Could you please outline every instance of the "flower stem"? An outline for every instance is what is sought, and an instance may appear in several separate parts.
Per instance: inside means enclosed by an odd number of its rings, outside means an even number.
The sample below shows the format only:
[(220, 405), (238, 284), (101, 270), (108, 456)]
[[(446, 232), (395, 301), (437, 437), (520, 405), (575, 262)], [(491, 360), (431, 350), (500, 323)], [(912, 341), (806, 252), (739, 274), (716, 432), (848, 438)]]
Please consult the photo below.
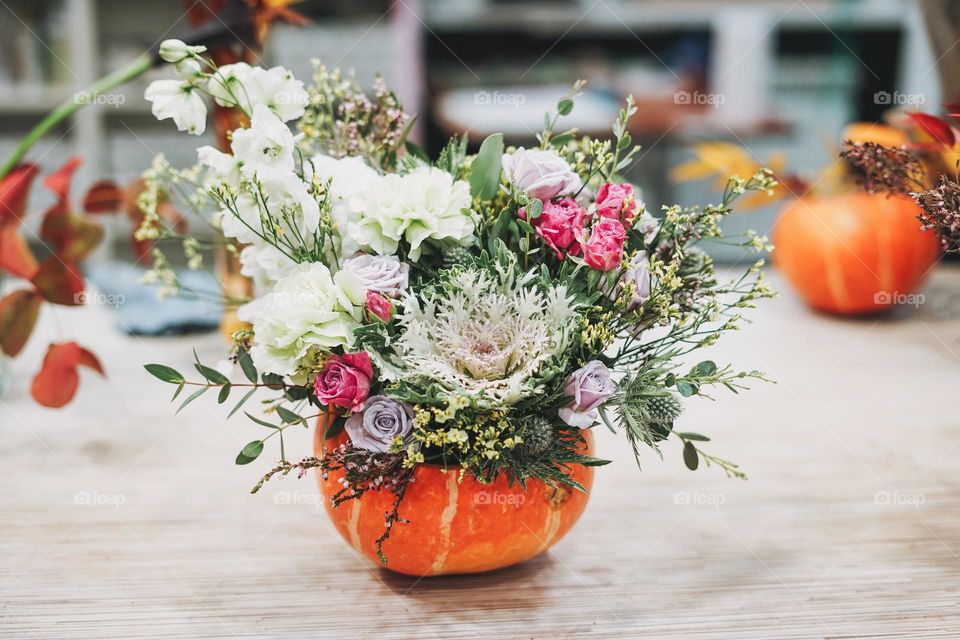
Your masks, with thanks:
[(96, 81), (87, 89), (68, 98), (60, 104), (24, 136), (11, 155), (0, 167), (0, 179), (6, 176), (22, 159), (33, 145), (54, 127), (84, 106), (93, 102), (95, 98), (141, 75), (152, 67), (153, 59), (151, 55), (145, 53), (129, 65), (108, 74)]

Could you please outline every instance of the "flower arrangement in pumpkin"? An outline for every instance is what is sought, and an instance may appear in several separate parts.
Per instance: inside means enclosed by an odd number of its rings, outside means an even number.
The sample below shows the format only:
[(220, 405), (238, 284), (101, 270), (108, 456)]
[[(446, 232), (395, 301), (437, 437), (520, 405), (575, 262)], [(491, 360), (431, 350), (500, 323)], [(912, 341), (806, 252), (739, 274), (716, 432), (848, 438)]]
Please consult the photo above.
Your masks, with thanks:
[[(202, 146), (198, 166), (180, 171), (159, 158), (149, 173), (141, 205), (146, 214), (141, 236), (179, 239), (155, 212), (158, 204), (177, 197), (244, 246), (238, 257), (260, 293), (240, 310), (253, 329), (237, 332), (232, 356), (247, 379), (239, 383), (197, 360), (198, 381), (160, 364), (146, 365), (151, 374), (177, 387), (173, 398), (193, 386), (181, 407), (213, 388), (223, 404), (237, 387), (248, 389), (230, 413), (234, 415), (259, 388), (268, 394), (266, 416), (246, 415), (267, 432), (241, 449), (237, 464), (252, 463), (272, 440), (279, 444), (279, 462), (253, 489), (274, 476), (316, 468), (322, 474), (343, 473), (342, 488), (331, 497), (335, 506), (378, 491), (395, 496), (377, 544), (379, 553), (394, 524), (418, 518), (416, 512), (401, 512), (405, 492), (419, 465), (440, 465), (487, 483), (506, 475), (511, 484), (537, 481), (581, 490), (572, 469), (606, 463), (583, 452), (584, 431), (599, 423), (625, 435), (637, 454), (672, 437), (679, 441), (687, 467), (716, 464), (730, 476), (744, 476), (736, 465), (702, 451), (706, 436), (673, 429), (684, 398), (703, 394), (713, 385), (736, 391), (760, 372), (743, 372), (704, 361), (689, 368), (689, 354), (739, 326), (742, 311), (773, 292), (764, 284), (761, 259), (733, 282), (718, 282), (711, 259), (694, 245), (720, 235), (718, 224), (741, 194), (777, 187), (767, 171), (730, 180), (720, 203), (700, 208), (665, 207), (660, 221), (646, 212), (633, 187), (618, 178), (635, 154), (626, 124), (636, 110), (630, 99), (612, 128), (613, 140), (597, 140), (554, 130), (559, 117), (571, 112), (580, 84), (557, 105), (533, 149), (505, 147), (501, 134), (490, 136), (470, 155), (466, 137), (453, 137), (434, 161), (405, 138), (412, 120), (380, 80), (368, 98), (352, 80), (317, 64), (313, 86), (308, 88), (281, 69), (261, 70), (241, 64), (219, 69), (194, 46), (166, 49), (190, 91), (148, 90), (156, 114), (193, 133), (201, 128), (202, 94), (244, 111), (250, 126), (233, 132), (230, 155)], [(283, 432), (317, 421), (328, 446), (315, 456), (288, 459)]]

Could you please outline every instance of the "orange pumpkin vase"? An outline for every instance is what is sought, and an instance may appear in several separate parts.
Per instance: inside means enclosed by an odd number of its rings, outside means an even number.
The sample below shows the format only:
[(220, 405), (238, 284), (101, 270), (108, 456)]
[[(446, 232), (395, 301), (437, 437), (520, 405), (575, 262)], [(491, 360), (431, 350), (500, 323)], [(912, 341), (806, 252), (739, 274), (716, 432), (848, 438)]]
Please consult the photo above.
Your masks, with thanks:
[[(383, 547), (388, 569), (407, 575), (424, 576), (486, 572), (521, 562), (548, 549), (563, 537), (577, 521), (585, 508), (589, 494), (575, 489), (554, 489), (537, 480), (526, 481), (526, 491), (516, 483), (511, 488), (503, 474), (490, 484), (482, 484), (465, 473), (461, 479), (457, 466), (445, 471), (438, 465), (422, 464), (417, 466), (400, 507), (399, 515), (410, 522), (396, 523)], [(342, 471), (328, 472), (326, 481), (318, 472), (317, 479), (330, 518), (340, 535), (355, 549), (379, 565), (375, 540), (384, 532), (385, 513), (393, 507), (394, 495), (388, 490), (369, 491), (362, 496), (333, 507), (330, 499), (341, 487)], [(572, 477), (589, 491), (592, 485), (594, 470), (590, 467), (574, 465)], [(321, 457), (325, 451), (322, 430), (318, 424), (314, 439), (315, 456)], [(344, 431), (325, 442), (331, 448), (350, 441)], [(592, 455), (593, 441), (590, 431), (584, 430), (585, 454)]]
[(844, 315), (864, 314), (888, 309), (902, 297), (915, 291), (940, 255), (940, 245), (935, 233), (921, 231), (917, 216), (920, 208), (907, 196), (888, 196), (881, 194), (848, 193), (834, 196), (800, 198), (789, 203), (782, 211), (773, 231), (774, 262), (791, 284), (810, 306), (826, 312)]

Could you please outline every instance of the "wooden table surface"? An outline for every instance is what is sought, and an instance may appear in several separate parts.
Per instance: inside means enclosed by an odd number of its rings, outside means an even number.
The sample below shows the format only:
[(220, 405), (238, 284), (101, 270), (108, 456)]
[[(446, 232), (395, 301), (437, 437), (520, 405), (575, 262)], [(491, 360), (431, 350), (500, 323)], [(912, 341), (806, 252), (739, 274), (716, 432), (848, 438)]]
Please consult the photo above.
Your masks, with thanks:
[[(554, 638), (581, 636), (710, 639), (751, 638), (959, 638), (960, 632), (960, 424), (956, 399), (960, 381), (960, 271), (943, 267), (926, 283), (924, 304), (886, 318), (842, 321), (810, 313), (788, 292), (755, 312), (755, 323), (714, 348), (712, 358), (764, 370), (779, 381), (739, 396), (689, 402), (679, 426), (714, 436), (708, 451), (740, 461), (751, 480), (727, 480), (717, 469), (685, 470), (678, 446), (667, 447), (663, 463), (649, 452), (639, 472), (624, 441), (598, 428), (599, 453), (616, 461), (599, 472), (591, 502), (578, 526), (550, 552), (519, 566), (486, 575), (419, 580), (390, 574), (358, 557), (332, 532), (310, 479), (275, 481), (254, 497), (247, 492), (266, 463), (237, 468), (232, 458), (258, 431), (241, 416), (224, 423), (226, 410), (205, 397), (174, 418), (168, 387), (148, 377), (141, 365), (156, 360), (188, 371), (194, 343), (205, 360), (216, 360), (222, 346), (215, 335), (148, 339), (118, 336), (108, 309), (94, 307), (58, 312), (59, 325), (101, 356), (109, 371), (109, 382), (84, 372), (79, 398), (62, 412), (38, 409), (27, 398), (29, 379), (45, 349), (36, 337), (15, 365), (18, 379), (0, 403), (4, 461), (0, 477), (0, 636), (14, 638), (370, 637), (475, 638), (479, 637)], [(309, 433), (287, 447), (309, 452)], [(47, 311), (40, 331), (56, 331)]]

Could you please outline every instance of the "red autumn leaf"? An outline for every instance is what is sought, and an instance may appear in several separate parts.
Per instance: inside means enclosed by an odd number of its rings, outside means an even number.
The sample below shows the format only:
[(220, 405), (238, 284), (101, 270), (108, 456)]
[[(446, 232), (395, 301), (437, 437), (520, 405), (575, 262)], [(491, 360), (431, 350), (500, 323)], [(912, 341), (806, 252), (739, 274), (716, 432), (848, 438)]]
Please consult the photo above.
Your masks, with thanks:
[(4, 270), (15, 276), (29, 280), (36, 274), (38, 264), (26, 241), (18, 231), (18, 223), (12, 220), (4, 224), (0, 224), (0, 270)]
[(100, 180), (92, 185), (87, 192), (84, 198), (83, 205), (83, 210), (87, 213), (107, 213), (119, 211), (122, 206), (124, 195), (123, 191), (112, 180)]
[(56, 254), (67, 261), (79, 261), (88, 256), (101, 242), (104, 234), (102, 227), (98, 224), (86, 218), (61, 209), (59, 205), (54, 205), (45, 213), (40, 232), (41, 238), (51, 246)]
[(34, 379), (31, 386), (31, 394), (38, 403), (49, 408), (59, 408), (71, 401), (75, 394), (79, 384), (78, 366), (82, 365), (94, 369), (103, 376), (103, 369), (94, 355), (74, 342), (50, 344), (41, 369)]
[(79, 269), (73, 262), (64, 260), (58, 256), (54, 255), (46, 259), (40, 266), (35, 276), (31, 281), (47, 301), (52, 303), (70, 306), (83, 305), (85, 285)]
[(12, 292), (0, 301), (0, 346), (5, 354), (11, 357), (16, 356), (22, 349), (31, 334), (37, 319), (42, 301), (41, 297), (37, 291), (30, 289), (23, 289)]
[(952, 148), (956, 142), (956, 138), (953, 130), (947, 122), (933, 115), (916, 112), (908, 115), (914, 123), (944, 147), (948, 149)]
[(37, 165), (31, 164), (22, 164), (12, 169), (0, 182), (0, 224), (10, 222), (19, 223), (24, 215), (27, 199), (32, 181), (39, 169)]
[(66, 161), (58, 170), (46, 176), (43, 181), (43, 185), (55, 193), (61, 205), (65, 205), (68, 196), (73, 175), (82, 162), (82, 158), (78, 156), (73, 156)]

